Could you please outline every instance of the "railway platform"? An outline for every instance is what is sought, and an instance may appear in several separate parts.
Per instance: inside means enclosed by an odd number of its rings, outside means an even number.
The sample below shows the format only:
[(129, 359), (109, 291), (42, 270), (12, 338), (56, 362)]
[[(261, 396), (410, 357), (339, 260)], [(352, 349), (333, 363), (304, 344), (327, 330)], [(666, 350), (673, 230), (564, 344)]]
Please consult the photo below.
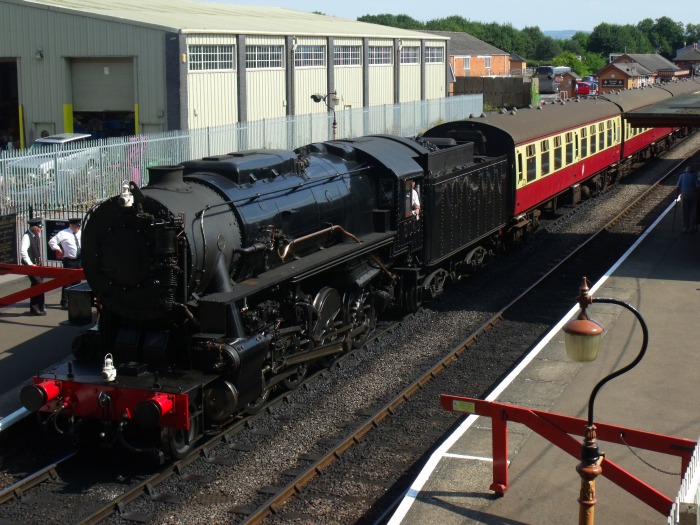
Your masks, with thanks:
[[(61, 310), (60, 304), (61, 288), (45, 294), (47, 316), (28, 316), (29, 300), (0, 308), (0, 428), (4, 428), (3, 421), (20, 408), (19, 395), (22, 386), (31, 382), (31, 377), (39, 371), (68, 358), (71, 351), (71, 343), (76, 334), (87, 327), (71, 323), (67, 310)], [(7, 274), (0, 276), (0, 296), (6, 296), (29, 287), (28, 279), (24, 276)]]
[[(700, 434), (700, 390), (697, 385), (700, 363), (700, 234), (682, 234), (678, 213), (672, 208), (603, 279), (592, 287), (594, 297), (611, 297), (630, 304), (640, 312), (649, 328), (649, 349), (637, 367), (605, 384), (596, 396), (594, 421), (697, 441)], [(493, 474), (491, 418), (472, 415), (464, 418), (459, 429), (440, 444), (389, 521), (391, 525), (427, 524), (458, 525), (478, 523), (557, 525), (578, 522), (580, 478), (575, 468), (580, 461), (521, 424), (508, 422), (509, 486), (502, 498), (490, 490)], [(490, 400), (587, 420), (589, 395), (598, 381), (631, 362), (639, 352), (643, 340), (639, 321), (621, 306), (595, 303), (588, 308), (589, 315), (607, 329), (597, 360), (584, 364), (567, 359), (561, 327), (579, 309), (573, 305), (581, 277), (572, 282), (572, 311), (489, 396)], [(602, 441), (599, 447), (606, 457), (674, 501), (683, 476), (680, 458)], [(665, 524), (668, 518), (600, 475), (596, 480), (595, 522), (599, 524)]]

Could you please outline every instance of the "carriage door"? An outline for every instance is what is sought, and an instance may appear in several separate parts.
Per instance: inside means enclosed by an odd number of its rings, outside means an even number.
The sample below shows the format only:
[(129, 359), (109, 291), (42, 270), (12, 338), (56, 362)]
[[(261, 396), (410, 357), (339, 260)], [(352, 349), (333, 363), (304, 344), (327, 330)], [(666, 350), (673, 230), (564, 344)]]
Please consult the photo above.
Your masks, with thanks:
[(422, 249), (422, 236), (425, 210), (423, 206), (423, 199), (421, 193), (421, 179), (406, 179), (398, 182), (401, 186), (400, 195), (402, 196), (399, 202), (398, 241), (397, 249), (402, 249), (407, 246), (411, 252)]

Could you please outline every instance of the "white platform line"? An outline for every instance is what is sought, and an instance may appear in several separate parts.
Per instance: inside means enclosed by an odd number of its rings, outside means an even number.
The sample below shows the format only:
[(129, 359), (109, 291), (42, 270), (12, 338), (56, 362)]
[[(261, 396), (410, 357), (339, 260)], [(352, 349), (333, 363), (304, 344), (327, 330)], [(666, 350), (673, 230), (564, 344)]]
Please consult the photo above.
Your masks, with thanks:
[[(454, 433), (450, 436), (436, 449), (407, 492), (403, 500), (387, 525), (400, 525), (416, 498), (418, 494), (435, 469), (441, 458), (447, 455), (450, 448), (472, 425), (480, 416), (470, 415), (457, 429)], [(498, 386), (484, 399), (488, 401), (494, 401), (506, 389), (561, 329), (578, 310), (579, 306), (575, 305), (540, 342)], [(677, 205), (675, 200), (621, 257), (590, 289), (589, 293), (592, 294), (601, 287), (604, 283), (655, 228), (664, 217)]]

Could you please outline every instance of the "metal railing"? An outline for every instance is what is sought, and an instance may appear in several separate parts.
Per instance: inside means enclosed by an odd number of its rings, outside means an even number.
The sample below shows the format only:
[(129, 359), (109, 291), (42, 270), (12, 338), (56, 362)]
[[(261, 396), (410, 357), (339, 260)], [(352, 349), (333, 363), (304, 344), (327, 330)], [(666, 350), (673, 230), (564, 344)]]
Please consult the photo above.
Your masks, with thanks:
[[(320, 113), (232, 124), (225, 126), (124, 137), (109, 138), (85, 142), (64, 148), (34, 149), (0, 151), (0, 216), (16, 212), (18, 225), (23, 229), (31, 210), (48, 218), (62, 217), (69, 210), (85, 210), (94, 203), (120, 193), (123, 180), (132, 180), (142, 186), (148, 182), (148, 168), (157, 165), (176, 165), (187, 160), (253, 149), (293, 149), (310, 143), (328, 140), (332, 137), (333, 113)], [(414, 136), (441, 122), (462, 119), (483, 113), (483, 94), (466, 95), (402, 104), (350, 109), (336, 109), (338, 139), (375, 134)]]

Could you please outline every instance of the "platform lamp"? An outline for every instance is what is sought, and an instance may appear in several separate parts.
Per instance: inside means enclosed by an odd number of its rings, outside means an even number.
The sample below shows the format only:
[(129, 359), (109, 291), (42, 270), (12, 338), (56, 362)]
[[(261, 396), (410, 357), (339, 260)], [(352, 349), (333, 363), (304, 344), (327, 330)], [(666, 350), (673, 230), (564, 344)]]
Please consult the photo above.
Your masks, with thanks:
[[(325, 95), (325, 96), (317, 93), (311, 95), (311, 98), (314, 102), (319, 103), (323, 101), (327, 107), (333, 114), (332, 131), (332, 136), (334, 141), (337, 137), (337, 125), (335, 107), (340, 103), (340, 99), (337, 95), (337, 91), (333, 91)], [(328, 97), (331, 97), (329, 104)]]
[(564, 326), (566, 351), (569, 358), (575, 361), (588, 362), (595, 360), (597, 356), (604, 329), (600, 324), (588, 317), (586, 308), (593, 303), (602, 303), (619, 305), (633, 313), (641, 325), (643, 333), (642, 346), (636, 358), (628, 365), (606, 376), (596, 384), (591, 393), (588, 405), (588, 418), (580, 455), (580, 461), (576, 469), (581, 479), (579, 518), (579, 525), (594, 525), (594, 507), (597, 502), (595, 491), (595, 478), (602, 473), (602, 459), (599, 450), (594, 422), (594, 404), (597, 393), (606, 383), (634, 368), (642, 359), (646, 351), (648, 343), (648, 331), (646, 323), (639, 312), (627, 303), (612, 298), (595, 298), (590, 295), (586, 277), (584, 276), (577, 301), (581, 309), (577, 317)]

